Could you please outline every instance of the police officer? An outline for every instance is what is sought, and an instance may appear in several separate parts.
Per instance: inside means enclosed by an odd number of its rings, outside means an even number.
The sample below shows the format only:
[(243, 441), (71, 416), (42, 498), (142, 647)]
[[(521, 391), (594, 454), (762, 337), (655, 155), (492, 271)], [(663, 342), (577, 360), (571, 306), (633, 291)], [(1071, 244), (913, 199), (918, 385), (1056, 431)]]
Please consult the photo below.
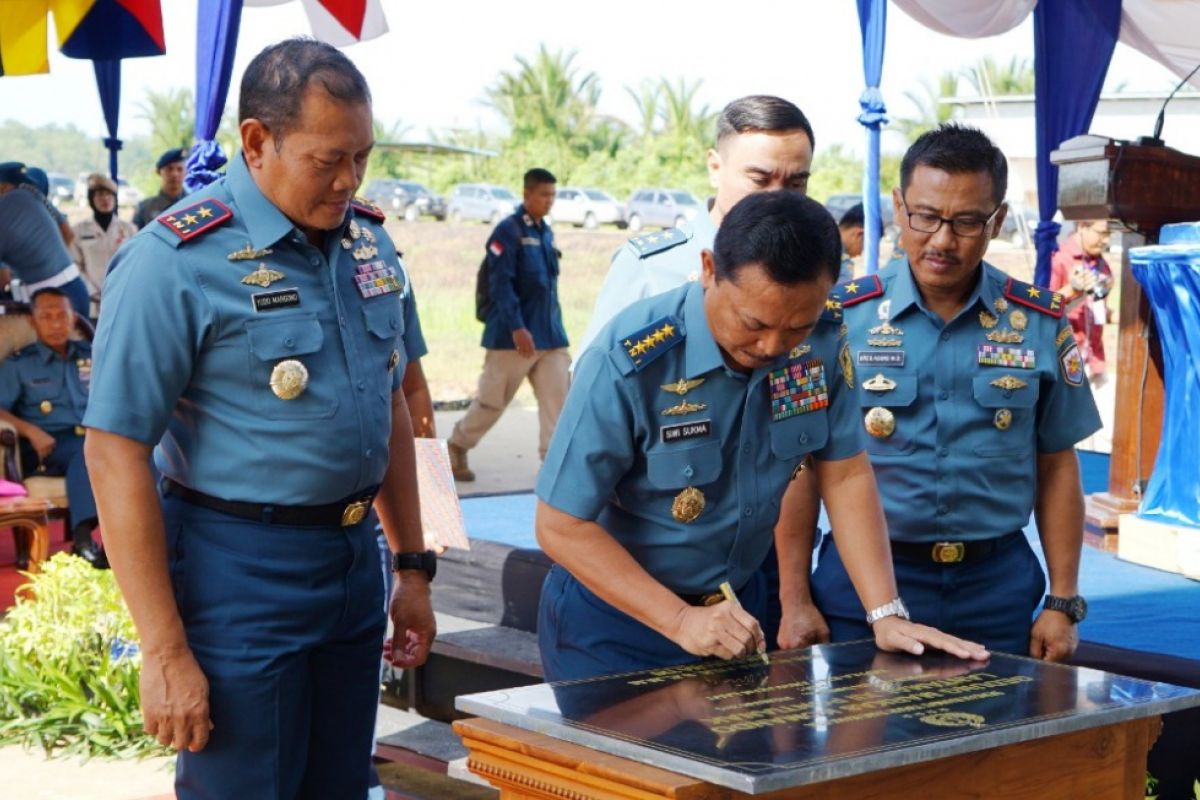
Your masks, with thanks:
[[(705, 656), (736, 657), (766, 645), (759, 622), (766, 606), (766, 581), (761, 570), (785, 491), (810, 454), (837, 529), (846, 543), (861, 598), (876, 613), (875, 640), (882, 648), (921, 652), (923, 643), (982, 658), (983, 649), (902, 619), (890, 571), (882, 516), (854, 413), (854, 377), (836, 311), (825, 312), (826, 293), (836, 274), (839, 248), (835, 222), (819, 204), (791, 191), (748, 195), (725, 216), (713, 250), (701, 252), (701, 280), (637, 303), (618, 315), (578, 363), (569, 398), (538, 481), (537, 537), (555, 564), (545, 580), (539, 610), (539, 644), (547, 680), (562, 680), (687, 662)], [(740, 603), (718, 602), (725, 580), (736, 592)]]
[[(422, 543), (409, 417), (400, 385), (403, 361), (402, 270), (378, 209), (352, 202), (373, 144), (370, 93), (360, 71), (333, 46), (296, 38), (267, 48), (252, 60), (243, 77), (239, 106), (242, 154), (232, 160), (228, 175), (158, 219), (119, 252), (106, 282), (106, 308), (97, 333), (87, 449), (112, 562), (142, 642), (141, 702), (148, 732), (180, 751), (175, 791), (179, 797), (362, 797), (366, 794), (385, 618), (377, 548), (367, 511), (373, 501), (394, 552), (393, 660), (403, 668), (423, 663), (434, 632), (428, 585), (435, 565)], [(152, 447), (165, 492), (161, 508), (147, 461)]]
[(523, 204), (497, 225), (487, 243), (489, 301), (482, 338), (486, 353), (477, 395), (448, 438), (448, 451), (455, 479), (472, 482), (475, 476), (468, 463), (467, 454), (496, 423), (525, 379), (529, 378), (539, 407), (539, 456), (544, 457), (567, 392), (570, 357), (558, 294), (559, 256), (547, 218), (556, 196), (556, 178), (547, 170), (535, 167), (524, 174)]
[[(91, 347), (89, 342), (69, 339), (75, 324), (75, 315), (68, 298), (59, 288), (46, 288), (38, 291), (32, 300), (30, 320), (38, 340), (13, 354), (0, 365), (0, 419), (13, 427), (20, 435), (22, 470), (26, 476), (36, 474), (65, 475), (74, 553), (98, 568), (108, 567), (104, 552), (93, 541), (92, 532), (98, 518), (83, 451), (84, 430), (81, 426), (87, 402), (91, 371)], [(18, 532), (17, 568), (27, 568), (29, 561), (28, 532)]]
[(635, 301), (674, 288), (697, 277), (700, 252), (711, 247), (722, 217), (743, 197), (753, 192), (783, 189), (806, 192), (815, 142), (811, 125), (799, 108), (785, 99), (763, 95), (745, 96), (728, 104), (717, 119), (715, 147), (707, 151), (707, 170), (716, 195), (707, 214), (700, 214), (680, 228), (647, 233), (634, 238), (616, 252), (584, 334), (576, 351), (580, 356), (612, 318)]
[(39, 192), (20, 190), (29, 180), (25, 167), (16, 161), (0, 165), (0, 261), (7, 265), (20, 282), (19, 290), (14, 288), (15, 299), (26, 301), (41, 288), (59, 288), (70, 300), (75, 312), (86, 317), (89, 310), (89, 295), (78, 268), (72, 260), (55, 219), (47, 209), (44, 197)]
[[(1099, 418), (1059, 294), (1014, 279), (982, 260), (989, 242), (1001, 229), (1006, 211), (1006, 159), (999, 149), (977, 129), (949, 124), (922, 135), (903, 156), (900, 188), (894, 191), (895, 217), (902, 222), (907, 261), (837, 287), (832, 300), (844, 306), (870, 458), (880, 484), (900, 593), (915, 619), (1000, 650), (1054, 660), (1069, 658), (1078, 642), (1076, 626), (1087, 611), (1077, 585), (1084, 508), (1074, 444), (1099, 428)], [(847, 551), (836, 540), (824, 543), (812, 583), (813, 599), (829, 624), (834, 640), (865, 636), (864, 608), (852, 597), (842, 560)], [(1050, 575), (1050, 592), (1036, 621), (1031, 621), (1044, 596), (1045, 576), (1022, 531), (1034, 512)]]
[(136, 208), (132, 221), (138, 229), (144, 228), (160, 214), (182, 199), (184, 195), (185, 162), (188, 155), (188, 148), (171, 148), (161, 154), (156, 163), (156, 170), (160, 178), (160, 189), (157, 194), (141, 201)]

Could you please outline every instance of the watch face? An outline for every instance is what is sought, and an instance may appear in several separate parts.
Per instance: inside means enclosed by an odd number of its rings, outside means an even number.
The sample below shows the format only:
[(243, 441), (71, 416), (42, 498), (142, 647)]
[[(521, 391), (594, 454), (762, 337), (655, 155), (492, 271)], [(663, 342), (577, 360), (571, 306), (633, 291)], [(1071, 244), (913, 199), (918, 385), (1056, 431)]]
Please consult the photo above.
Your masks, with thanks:
[(1083, 621), (1086, 617), (1088, 609), (1086, 600), (1081, 596), (1076, 595), (1070, 602), (1070, 614), (1077, 623)]

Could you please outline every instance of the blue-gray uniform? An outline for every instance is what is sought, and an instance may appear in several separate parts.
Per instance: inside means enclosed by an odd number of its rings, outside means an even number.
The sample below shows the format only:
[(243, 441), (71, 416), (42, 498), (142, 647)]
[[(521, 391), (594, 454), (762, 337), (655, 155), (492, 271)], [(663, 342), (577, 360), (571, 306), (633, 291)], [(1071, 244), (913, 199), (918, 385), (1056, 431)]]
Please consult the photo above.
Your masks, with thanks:
[(602, 286), (586, 330), (577, 346), (576, 352), (582, 354), (610, 321), (620, 312), (637, 301), (675, 288), (698, 277), (701, 251), (712, 248), (718, 230), (706, 210), (683, 226), (644, 234), (633, 238), (615, 252), (608, 273)]
[[(638, 303), (619, 314), (578, 362), (572, 386), (537, 484), (537, 496), (552, 507), (580, 519), (597, 521), (659, 582), (694, 604), (729, 580), (748, 612), (762, 619), (767, 600), (761, 565), (771, 545), (783, 491), (807, 453), (828, 461), (850, 457), (863, 449), (852, 391), (853, 370), (835, 311), (826, 314), (806, 342), (771, 364), (746, 375), (728, 367), (706, 323), (702, 285), (694, 282)], [(547, 576), (540, 603), (539, 642), (547, 680), (561, 680), (685, 662), (695, 658), (671, 641), (605, 603), (557, 565)]]
[(387, 467), (392, 393), (399, 390), (405, 363), (402, 271), (378, 210), (354, 203), (343, 224), (316, 248), (258, 188), (242, 157), (236, 157), (225, 177), (173, 207), (122, 248), (107, 276), (86, 425), (153, 446), (166, 491), (163, 506), (169, 567), (189, 645), (210, 683), (211, 740), (201, 753), (180, 752), (176, 788), (179, 797), (346, 796), (348, 781), (366, 791), (385, 617), (375, 538), (366, 511)]
[[(1045, 577), (1022, 532), (1035, 505), (1038, 454), (1063, 451), (1097, 430), (1101, 424), (1058, 294), (1018, 281), (984, 262), (976, 288), (960, 312), (948, 323), (925, 306), (907, 261), (890, 264), (877, 274), (836, 286), (831, 298), (843, 306), (859, 380), (858, 395), (868, 436), (867, 451), (875, 471), (890, 534), (899, 589), (915, 620), (1001, 651), (1027, 653), (1033, 611), (1043, 596)], [(812, 583), (813, 598), (828, 620), (835, 640), (868, 635), (863, 610), (852, 590), (834, 546), (825, 541)]]
[(35, 424), (55, 439), (55, 449), (42, 460), (24, 438), (21, 442), (23, 471), (29, 477), (41, 466), (50, 474), (66, 476), (71, 528), (97, 519), (96, 507), (83, 454), (84, 430), (81, 426), (87, 405), (92, 363), (90, 343), (82, 341), (70, 341), (63, 357), (41, 342), (36, 342), (14, 353), (0, 365), (0, 405), (17, 417)]
[(57, 287), (67, 295), (75, 312), (87, 318), (90, 307), (90, 295), (67, 249), (55, 220), (47, 210), (39, 194), (31, 191), (13, 190), (0, 197), (0, 261), (10, 267), (23, 286), (26, 299), (40, 287)]

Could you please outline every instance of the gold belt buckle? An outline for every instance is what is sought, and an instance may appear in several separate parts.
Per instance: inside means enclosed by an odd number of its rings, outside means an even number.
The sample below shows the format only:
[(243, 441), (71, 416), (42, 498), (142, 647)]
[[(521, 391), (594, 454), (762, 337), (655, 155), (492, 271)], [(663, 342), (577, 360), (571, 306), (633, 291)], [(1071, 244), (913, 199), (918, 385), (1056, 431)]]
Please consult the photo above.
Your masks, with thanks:
[(702, 606), (707, 607), (720, 603), (724, 600), (724, 596), (720, 591), (703, 594), (700, 599)]
[(79, 425), (74, 426), (74, 431), (76, 435), (81, 437), (86, 435), (86, 427)]
[(358, 524), (366, 517), (371, 501), (367, 499), (363, 499), (354, 502), (347, 505), (343, 511), (341, 522), (341, 527), (352, 526)]
[(938, 542), (933, 545), (931, 554), (933, 562), (945, 564), (962, 562), (965, 558), (965, 543), (961, 542)]

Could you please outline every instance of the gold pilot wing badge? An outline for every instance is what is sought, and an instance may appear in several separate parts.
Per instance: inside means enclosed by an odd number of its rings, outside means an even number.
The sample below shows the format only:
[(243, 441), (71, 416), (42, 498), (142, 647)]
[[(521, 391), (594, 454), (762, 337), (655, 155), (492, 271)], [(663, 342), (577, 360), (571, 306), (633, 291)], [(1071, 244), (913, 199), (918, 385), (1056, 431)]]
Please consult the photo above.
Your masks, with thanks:
[(241, 278), (241, 283), (266, 288), (272, 284), (285, 278), (284, 274), (278, 271), (268, 268), (265, 263), (260, 263), (257, 269), (246, 275)]
[(273, 250), (269, 248), (265, 249), (254, 249), (251, 244), (247, 243), (245, 247), (227, 254), (227, 259), (231, 261), (258, 260), (272, 254)]
[(677, 382), (660, 385), (662, 390), (681, 396), (685, 395), (686, 393), (704, 383), (704, 378), (685, 379), (681, 378)]

